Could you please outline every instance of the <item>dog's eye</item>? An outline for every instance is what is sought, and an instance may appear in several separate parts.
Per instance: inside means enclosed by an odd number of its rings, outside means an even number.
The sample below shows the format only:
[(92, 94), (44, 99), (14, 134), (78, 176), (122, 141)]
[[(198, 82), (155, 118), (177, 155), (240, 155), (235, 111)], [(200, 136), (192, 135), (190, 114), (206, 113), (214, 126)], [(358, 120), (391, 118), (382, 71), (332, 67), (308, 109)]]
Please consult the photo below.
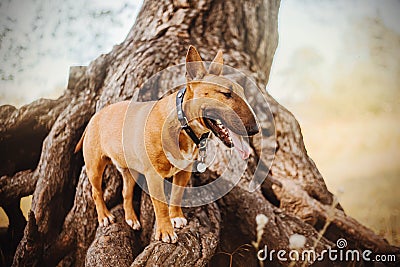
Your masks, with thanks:
[(232, 97), (232, 93), (230, 92), (222, 92), (222, 93), (225, 97), (230, 98)]

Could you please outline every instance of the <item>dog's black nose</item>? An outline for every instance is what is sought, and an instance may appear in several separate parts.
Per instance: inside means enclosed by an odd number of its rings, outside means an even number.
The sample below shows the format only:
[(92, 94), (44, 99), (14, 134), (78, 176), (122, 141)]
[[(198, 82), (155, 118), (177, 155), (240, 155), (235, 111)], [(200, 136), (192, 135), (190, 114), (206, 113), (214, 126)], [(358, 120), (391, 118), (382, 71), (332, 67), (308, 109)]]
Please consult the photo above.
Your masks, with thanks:
[(249, 127), (246, 128), (246, 129), (248, 136), (252, 136), (258, 133), (259, 133), (260, 129), (258, 125), (259, 124), (254, 124), (256, 125), (253, 125)]

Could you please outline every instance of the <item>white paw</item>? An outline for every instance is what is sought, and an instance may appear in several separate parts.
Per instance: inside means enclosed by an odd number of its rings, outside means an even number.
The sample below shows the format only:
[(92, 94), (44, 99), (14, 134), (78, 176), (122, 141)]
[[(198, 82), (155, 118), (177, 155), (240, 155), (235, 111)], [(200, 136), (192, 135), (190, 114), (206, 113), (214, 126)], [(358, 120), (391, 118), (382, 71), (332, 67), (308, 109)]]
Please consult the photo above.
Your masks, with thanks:
[(176, 233), (174, 231), (173, 234), (163, 234), (161, 240), (166, 243), (176, 243), (178, 239), (178, 237)]
[(187, 225), (187, 219), (183, 217), (174, 217), (176, 218), (171, 218), (171, 222), (174, 228), (182, 228)]
[(139, 221), (137, 220), (134, 221), (130, 219), (126, 219), (126, 223), (134, 230), (140, 230), (141, 226)]
[(110, 214), (109, 216), (103, 218), (103, 220), (101, 220), (99, 224), (100, 224), (101, 227), (105, 226), (105, 227), (114, 222), (115, 221), (115, 217), (114, 216)]

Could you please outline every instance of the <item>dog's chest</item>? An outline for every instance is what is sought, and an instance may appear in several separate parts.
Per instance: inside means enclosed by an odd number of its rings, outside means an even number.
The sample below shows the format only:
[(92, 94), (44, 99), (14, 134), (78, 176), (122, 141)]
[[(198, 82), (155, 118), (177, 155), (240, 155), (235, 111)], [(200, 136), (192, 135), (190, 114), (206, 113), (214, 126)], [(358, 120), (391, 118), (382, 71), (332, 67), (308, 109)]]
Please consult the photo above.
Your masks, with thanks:
[(182, 170), (190, 171), (189, 169), (193, 163), (197, 156), (197, 152), (198, 152), (195, 144), (180, 148), (178, 153), (172, 153), (168, 151), (164, 152), (167, 158), (173, 167), (172, 167), (170, 175), (171, 174), (172, 175)]

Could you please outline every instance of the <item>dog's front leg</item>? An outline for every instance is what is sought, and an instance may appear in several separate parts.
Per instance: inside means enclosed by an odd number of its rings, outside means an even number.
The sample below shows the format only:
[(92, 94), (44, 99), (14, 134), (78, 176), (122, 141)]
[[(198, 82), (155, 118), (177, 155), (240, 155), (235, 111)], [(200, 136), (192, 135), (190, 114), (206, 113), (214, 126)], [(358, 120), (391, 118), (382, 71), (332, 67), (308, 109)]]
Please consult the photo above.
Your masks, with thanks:
[(145, 174), (148, 186), (156, 217), (156, 229), (155, 240), (161, 240), (168, 243), (176, 243), (177, 239), (178, 239), (170, 220), (168, 208), (165, 197), (164, 190), (164, 179), (155, 172), (147, 173)]
[(175, 228), (181, 228), (183, 227), (188, 223), (182, 211), (181, 206), (182, 197), (186, 186), (191, 176), (191, 172), (181, 171), (174, 175), (173, 179), (173, 183), (171, 195), (171, 200), (169, 209), (169, 213), (172, 223)]

